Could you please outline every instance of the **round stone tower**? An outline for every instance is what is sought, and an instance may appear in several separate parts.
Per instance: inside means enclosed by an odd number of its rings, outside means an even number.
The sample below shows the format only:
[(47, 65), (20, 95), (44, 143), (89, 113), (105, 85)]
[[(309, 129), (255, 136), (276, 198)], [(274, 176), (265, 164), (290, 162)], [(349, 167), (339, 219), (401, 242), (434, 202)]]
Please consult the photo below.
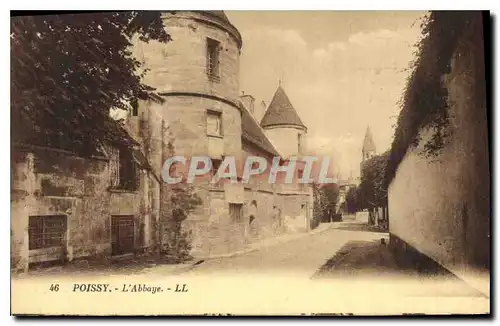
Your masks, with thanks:
[[(156, 92), (163, 98), (164, 103), (155, 105), (162, 108), (156, 112), (162, 117), (175, 141), (176, 152), (180, 155), (235, 155), (241, 152), (241, 113), (238, 105), (239, 91), (239, 60), (242, 43), (241, 36), (222, 11), (177, 11), (162, 14), (164, 25), (172, 40), (166, 44), (155, 42), (146, 43), (137, 41), (135, 52), (149, 71), (143, 79), (146, 84), (156, 88)], [(207, 130), (207, 119), (209, 125)]]
[[(233, 156), (238, 160), (242, 157), (241, 135), (241, 113), (239, 105), (239, 65), (242, 42), (241, 35), (222, 11), (177, 11), (162, 13), (163, 23), (172, 40), (165, 43), (153, 41), (146, 43), (135, 38), (132, 42), (134, 54), (148, 71), (143, 79), (144, 83), (155, 88), (161, 99), (154, 101), (141, 102), (137, 114), (136, 133), (144, 145), (146, 154), (152, 166), (159, 173), (165, 160), (170, 156), (181, 155), (189, 159), (194, 156), (210, 156), (215, 164), (225, 156)], [(205, 184), (193, 184), (204, 203), (183, 224), (192, 230), (193, 242), (193, 251), (206, 254), (212, 251), (213, 244), (207, 235), (207, 228), (213, 215), (222, 220), (229, 219), (221, 217), (225, 214), (219, 210), (227, 210), (224, 188), (212, 189), (207, 180)], [(160, 215), (169, 214), (168, 194), (172, 193), (162, 181), (162, 187), (160, 203)]]

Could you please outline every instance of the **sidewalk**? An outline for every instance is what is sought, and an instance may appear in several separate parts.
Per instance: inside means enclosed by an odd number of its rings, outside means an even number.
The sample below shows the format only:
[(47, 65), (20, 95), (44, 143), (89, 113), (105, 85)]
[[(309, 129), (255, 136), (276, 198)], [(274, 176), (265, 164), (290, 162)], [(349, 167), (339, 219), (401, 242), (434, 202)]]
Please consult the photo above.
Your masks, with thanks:
[(188, 262), (178, 264), (165, 262), (153, 256), (135, 256), (125, 257), (117, 259), (113, 258), (108, 258), (99, 260), (90, 258), (88, 259), (77, 260), (64, 265), (57, 265), (50, 267), (45, 267), (31, 270), (27, 273), (13, 275), (14, 278), (21, 279), (35, 277), (52, 277), (57, 276), (86, 277), (96, 277), (122, 275), (131, 275), (148, 274), (153, 269), (161, 274), (178, 274), (190, 269), (197, 265), (200, 261), (219, 258), (232, 257), (259, 250), (263, 248), (276, 245), (296, 239), (323, 232), (334, 226), (332, 222), (329, 224), (321, 224), (315, 229), (311, 231), (291, 234), (287, 234), (277, 237), (267, 239), (248, 245), (248, 247), (242, 250), (222, 255), (202, 257), (194, 257), (194, 259)]

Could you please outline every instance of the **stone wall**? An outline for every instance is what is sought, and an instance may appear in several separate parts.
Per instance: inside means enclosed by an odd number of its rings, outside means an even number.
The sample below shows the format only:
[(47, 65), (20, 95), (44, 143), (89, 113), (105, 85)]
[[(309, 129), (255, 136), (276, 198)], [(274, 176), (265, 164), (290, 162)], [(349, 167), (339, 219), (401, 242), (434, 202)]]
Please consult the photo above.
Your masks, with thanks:
[[(305, 133), (302, 129), (298, 129), (293, 127), (285, 127), (279, 126), (277, 127), (271, 127), (265, 128), (265, 132), (268, 137), (276, 148), (278, 149), (280, 154), (285, 158), (293, 156), (297, 157), (301, 154), (306, 152), (306, 149), (304, 147), (306, 142), (304, 136), (305, 138)], [(302, 142), (301, 151), (299, 151), (298, 135), (302, 135)]]
[[(263, 237), (273, 236), (285, 231), (292, 232), (307, 231), (308, 220), (312, 217), (313, 198), (312, 187), (307, 184), (300, 185), (296, 183), (288, 184), (282, 184), (283, 174), (277, 176), (278, 184), (269, 184), (268, 177), (268, 173), (252, 178), (249, 183), (245, 187), (245, 195), (247, 207), (255, 200), (258, 206), (260, 235)], [(271, 166), (272, 162), (272, 156), (251, 145), (245, 144), (244, 151), (244, 156), (254, 156), (267, 157), (268, 165), (268, 170)]]
[[(187, 158), (194, 156), (209, 156), (214, 159), (233, 155), (239, 163), (245, 155), (242, 147), (241, 112), (237, 105), (239, 98), (239, 71), (240, 41), (231, 30), (231, 26), (203, 13), (179, 11), (174, 13), (165, 13), (163, 17), (166, 29), (173, 39), (166, 44), (155, 42), (144, 43), (135, 38), (133, 52), (150, 70), (144, 78), (144, 82), (154, 87), (164, 99), (164, 103), (149, 101), (140, 103), (139, 117), (131, 117), (129, 125), (131, 133), (139, 138), (143, 149), (157, 174), (161, 175), (162, 165), (167, 158), (174, 155), (181, 155)], [(183, 229), (191, 232), (192, 255), (199, 256), (223, 254), (241, 249), (248, 243), (258, 238), (274, 235), (272, 218), (274, 207), (285, 211), (284, 202), (276, 195), (276, 188), (263, 181), (256, 188), (252, 185), (243, 192), (243, 184), (231, 188), (210, 186), (207, 180), (198, 180), (193, 186), (193, 191), (202, 199), (202, 203), (182, 224)], [(169, 242), (172, 236), (172, 186), (162, 182), (159, 199), (162, 243)], [(219, 41), (219, 77), (214, 79), (207, 72), (207, 38)], [(223, 136), (219, 137), (207, 136), (207, 109), (221, 112)], [(243, 204), (242, 220), (234, 221), (229, 212), (230, 204)], [(251, 224), (249, 220), (251, 205), (254, 200), (257, 204), (256, 218)], [(299, 212), (303, 198), (301, 193), (296, 205)], [(295, 140), (298, 131), (294, 129)], [(258, 150), (255, 155), (263, 155)]]
[[(146, 43), (135, 40), (134, 54), (145, 63), (145, 68), (151, 69), (144, 78), (144, 82), (156, 88), (158, 92), (190, 92), (218, 96), (237, 103), (239, 96), (239, 60), (240, 50), (238, 44), (234, 38), (223, 26), (204, 14), (193, 12), (178, 12), (174, 13), (165, 13), (163, 21), (166, 29), (173, 39), (166, 44), (153, 41)], [(207, 73), (207, 37), (220, 42), (219, 68), (220, 72), (218, 81), (210, 79)]]
[[(167, 158), (174, 155), (181, 155), (189, 159), (193, 156), (209, 156), (217, 160), (225, 156), (234, 156), (238, 161), (241, 157), (241, 112), (237, 106), (239, 86), (238, 82), (240, 46), (238, 39), (230, 32), (231, 26), (205, 14), (197, 12), (179, 11), (163, 15), (164, 26), (173, 39), (166, 44), (155, 42), (144, 43), (135, 38), (133, 52), (150, 70), (144, 78), (144, 82), (156, 88), (164, 99), (164, 103), (142, 102), (139, 109), (140, 123), (135, 123), (136, 133), (140, 137), (148, 157), (158, 174), (161, 174), (162, 165)], [(182, 224), (183, 230), (191, 232), (192, 254), (196, 256), (203, 256), (213, 252), (218, 253), (232, 251), (241, 246), (238, 234), (243, 235), (243, 229), (229, 220), (229, 205), (223, 189), (212, 189), (207, 180), (197, 180), (192, 189), (202, 199), (202, 203)], [(163, 243), (169, 242), (172, 236), (172, 206), (171, 202), (172, 186), (162, 183), (160, 193), (161, 235)], [(219, 78), (210, 77), (207, 70), (207, 38), (219, 41)], [(222, 122), (222, 137), (207, 136), (207, 110), (220, 111)]]

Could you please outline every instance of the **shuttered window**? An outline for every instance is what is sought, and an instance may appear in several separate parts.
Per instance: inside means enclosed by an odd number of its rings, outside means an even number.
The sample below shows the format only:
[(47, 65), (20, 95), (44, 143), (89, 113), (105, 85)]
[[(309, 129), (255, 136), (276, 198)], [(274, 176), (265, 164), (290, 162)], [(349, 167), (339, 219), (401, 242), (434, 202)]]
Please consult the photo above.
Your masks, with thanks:
[(217, 111), (208, 110), (207, 113), (207, 135), (211, 136), (215, 136), (222, 137), (223, 133), (222, 132), (222, 113)]

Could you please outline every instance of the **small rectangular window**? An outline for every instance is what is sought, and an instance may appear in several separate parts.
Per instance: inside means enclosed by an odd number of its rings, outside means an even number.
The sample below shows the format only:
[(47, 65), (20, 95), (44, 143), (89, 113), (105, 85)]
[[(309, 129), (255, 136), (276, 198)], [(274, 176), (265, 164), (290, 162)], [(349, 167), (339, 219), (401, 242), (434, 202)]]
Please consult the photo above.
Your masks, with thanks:
[(240, 222), (242, 219), (242, 209), (243, 205), (241, 204), (234, 204), (230, 203), (229, 206), (229, 211), (232, 222)]
[(303, 178), (303, 170), (298, 170), (297, 176), (297, 180), (299, 188), (300, 191), (304, 191), (305, 189), (305, 184), (300, 182)]
[(218, 41), (208, 38), (207, 39), (207, 72), (208, 76), (212, 78), (217, 79), (219, 78), (219, 47), (220, 43)]
[[(211, 178), (214, 178), (218, 171), (221, 165), (222, 161), (221, 159), (212, 159), (212, 163), (210, 175), (211, 175)], [(219, 182), (213, 183), (212, 184), (212, 179), (210, 183), (210, 188), (215, 189), (221, 189), (223, 186), (222, 180), (217, 181)]]
[(133, 117), (138, 116), (138, 112), (139, 106), (138, 101), (135, 97), (131, 102), (132, 112), (131, 112)]
[(222, 113), (220, 112), (208, 110), (207, 113), (207, 135), (211, 136), (215, 136), (222, 137), (223, 133), (222, 132)]
[(215, 176), (218, 170), (219, 169), (222, 162), (222, 160), (218, 159), (212, 159), (212, 163), (211, 174), (213, 176)]

